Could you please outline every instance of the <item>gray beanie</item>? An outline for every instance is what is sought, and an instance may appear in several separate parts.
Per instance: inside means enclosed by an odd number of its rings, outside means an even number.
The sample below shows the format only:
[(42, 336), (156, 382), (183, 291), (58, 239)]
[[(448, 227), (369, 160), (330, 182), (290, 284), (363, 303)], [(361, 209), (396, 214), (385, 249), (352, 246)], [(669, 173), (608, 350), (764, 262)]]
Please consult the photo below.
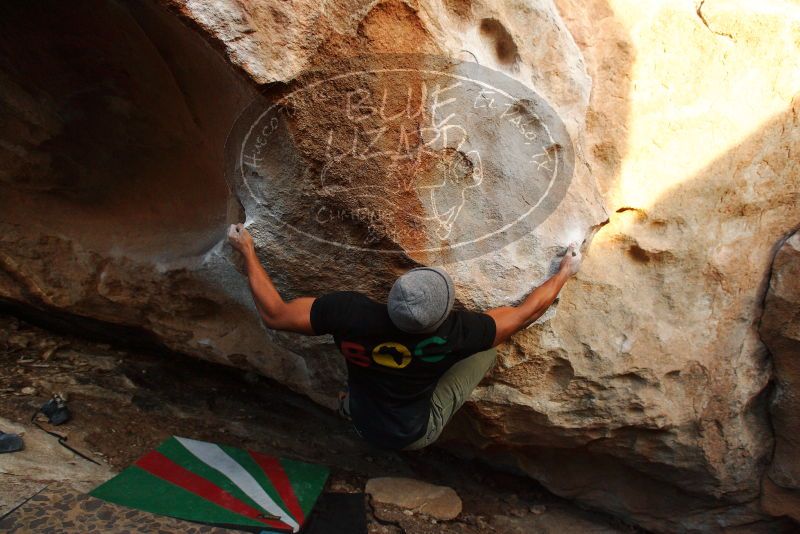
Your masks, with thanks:
[(449, 275), (442, 268), (420, 267), (411, 270), (400, 277), (394, 284), (390, 291), (387, 304), (390, 318), (397, 328), (408, 333), (427, 333), (435, 331), (446, 319), (452, 310), (455, 298), (454, 285)]

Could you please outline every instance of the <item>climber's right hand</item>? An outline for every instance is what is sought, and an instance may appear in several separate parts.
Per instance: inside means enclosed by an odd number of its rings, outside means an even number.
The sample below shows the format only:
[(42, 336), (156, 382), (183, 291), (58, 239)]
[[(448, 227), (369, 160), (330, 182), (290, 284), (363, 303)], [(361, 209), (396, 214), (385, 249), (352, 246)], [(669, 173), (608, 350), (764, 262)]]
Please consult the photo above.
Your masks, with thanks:
[(244, 255), (255, 251), (252, 237), (242, 223), (230, 225), (227, 236), (232, 247)]
[(560, 271), (565, 273), (569, 276), (575, 275), (580, 269), (582, 261), (582, 256), (579, 245), (573, 241), (569, 246), (564, 257), (562, 259), (560, 265)]

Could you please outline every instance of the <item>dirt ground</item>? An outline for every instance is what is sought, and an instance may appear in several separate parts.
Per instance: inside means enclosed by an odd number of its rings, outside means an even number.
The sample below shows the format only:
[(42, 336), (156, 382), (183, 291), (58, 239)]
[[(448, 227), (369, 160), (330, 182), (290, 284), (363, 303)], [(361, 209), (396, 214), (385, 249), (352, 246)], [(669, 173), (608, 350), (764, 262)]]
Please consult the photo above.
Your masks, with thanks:
[[(186, 436), (329, 466), (331, 471), (327, 492), (362, 492), (368, 478), (378, 476), (404, 476), (453, 487), (463, 500), (463, 512), (456, 520), (444, 522), (384, 505), (368, 503), (368, 529), (369, 533), (506, 533), (641, 532), (603, 515), (582, 510), (570, 502), (554, 496), (529, 478), (498, 472), (477, 461), (464, 461), (434, 447), (417, 452), (391, 453), (374, 449), (360, 441), (348, 423), (313, 402), (263, 377), (165, 351), (132, 349), (47, 331), (7, 315), (0, 315), (0, 418), (30, 427), (30, 417), (55, 392), (66, 394), (73, 420), (52, 430), (67, 435), (69, 444), (117, 472), (171, 435)], [(15, 473), (11, 457), (14, 453), (0, 456), (0, 488), (11, 486), (2, 482), (13, 480), (19, 488), (26, 488), (26, 477), (37, 483), (47, 480), (49, 467)], [(91, 463), (61, 450), (54, 463), (67, 454), (71, 469), (96, 469)], [(57, 440), (31, 428), (25, 440), (53, 440)], [(6, 495), (6, 504), (26, 498), (23, 489), (21, 496)], [(0, 504), (0, 516), (7, 512)]]

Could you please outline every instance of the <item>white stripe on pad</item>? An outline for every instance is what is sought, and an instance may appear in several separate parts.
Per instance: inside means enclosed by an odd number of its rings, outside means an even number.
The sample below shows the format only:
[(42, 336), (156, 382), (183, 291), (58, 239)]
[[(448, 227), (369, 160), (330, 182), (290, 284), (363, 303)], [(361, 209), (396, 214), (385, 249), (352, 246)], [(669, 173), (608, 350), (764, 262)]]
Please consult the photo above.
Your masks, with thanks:
[(190, 452), (200, 460), (221, 473), (229, 479), (255, 502), (268, 512), (279, 517), (283, 522), (292, 527), (294, 533), (300, 529), (298, 523), (269, 496), (251, 474), (216, 444), (194, 440), (189, 438), (175, 437), (179, 442)]

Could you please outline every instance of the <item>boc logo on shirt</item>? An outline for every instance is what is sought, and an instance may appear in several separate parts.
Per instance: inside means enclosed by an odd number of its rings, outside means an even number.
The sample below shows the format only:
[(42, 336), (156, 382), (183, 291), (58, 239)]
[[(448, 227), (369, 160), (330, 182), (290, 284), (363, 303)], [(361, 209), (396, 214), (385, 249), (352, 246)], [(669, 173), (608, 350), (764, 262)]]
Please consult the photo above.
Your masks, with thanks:
[(373, 364), (394, 369), (401, 369), (407, 366), (415, 359), (425, 363), (436, 363), (444, 359), (449, 352), (444, 347), (446, 340), (437, 336), (433, 336), (415, 344), (413, 349), (399, 342), (389, 341), (380, 343), (371, 348), (352, 341), (342, 341), (340, 349), (345, 358), (352, 364), (362, 367), (369, 367)]
[[(294, 245), (316, 253), (340, 248), (383, 255), (402, 254), (431, 264), (474, 257), (502, 247), (530, 232), (560, 205), (571, 179), (574, 165), (573, 146), (565, 127), (549, 103), (530, 88), (501, 73), (470, 62), (424, 55), (383, 55), (335, 60), (321, 69), (305, 73), (292, 84), (254, 103), (238, 119), (226, 145), (226, 173), (246, 212)], [(386, 357), (400, 367), (407, 359), (394, 355)]]

